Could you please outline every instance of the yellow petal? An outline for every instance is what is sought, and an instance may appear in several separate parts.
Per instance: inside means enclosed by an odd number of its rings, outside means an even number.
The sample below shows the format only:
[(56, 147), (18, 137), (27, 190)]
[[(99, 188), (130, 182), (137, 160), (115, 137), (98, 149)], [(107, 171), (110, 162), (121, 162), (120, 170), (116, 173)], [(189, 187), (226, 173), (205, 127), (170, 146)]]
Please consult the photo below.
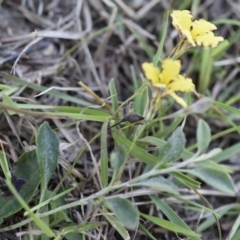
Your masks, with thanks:
[(219, 44), (218, 43), (224, 40), (222, 37), (214, 36), (213, 32), (212, 31), (217, 29), (215, 25), (203, 19), (192, 21), (193, 18), (190, 12), (186, 10), (180, 11), (176, 10), (178, 11), (173, 11), (171, 15), (173, 19), (172, 23), (175, 28), (179, 30), (179, 31), (187, 40), (194, 48), (197, 45), (207, 47), (215, 47)]
[(210, 32), (217, 29), (215, 25), (203, 19), (199, 19), (201, 20), (196, 20), (192, 23), (192, 27), (191, 34), (193, 37), (193, 38), (200, 35)]
[(215, 36), (214, 35), (212, 32), (208, 32), (210, 33), (206, 33), (202, 35), (195, 37), (195, 42), (196, 42), (198, 46), (208, 47), (212, 47), (212, 48), (216, 47), (219, 43), (220, 42), (224, 40), (224, 38)]
[(192, 23), (192, 27), (191, 34), (194, 40), (198, 46), (209, 47), (215, 47), (219, 44), (218, 43), (224, 40), (222, 37), (215, 37), (212, 31), (217, 29), (215, 25), (210, 23), (203, 19), (199, 20)]
[(196, 46), (196, 44), (192, 36), (190, 31), (186, 30), (183, 30), (182, 33), (182, 35), (186, 37), (187, 41), (194, 47)]
[(169, 91), (167, 92), (169, 96), (170, 95), (173, 99), (174, 97), (175, 101), (183, 107), (186, 108), (187, 107), (187, 103), (183, 100), (185, 99), (183, 99), (176, 94), (172, 91)]
[(161, 72), (159, 76), (160, 76), (161, 83), (164, 84), (168, 85), (170, 81), (177, 77), (180, 71), (181, 65), (179, 60), (165, 59), (162, 64)]
[(156, 67), (152, 64), (154, 63), (148, 63), (146, 62), (142, 64), (142, 68), (145, 74), (147, 79), (151, 81), (153, 85), (159, 83), (160, 80), (159, 79), (160, 70)]
[(173, 19), (172, 23), (175, 28), (179, 31), (181, 35), (185, 36), (190, 44), (195, 47), (196, 45), (194, 41), (190, 32), (191, 29), (193, 16), (191, 15), (190, 11), (186, 10), (181, 11), (177, 10), (178, 11), (173, 11), (171, 15)]
[(193, 18), (190, 12), (191, 11), (185, 10), (182, 11), (178, 10), (174, 10), (171, 15), (173, 20), (172, 23), (174, 27), (180, 31), (181, 34), (183, 30), (187, 30), (190, 31), (190, 29), (192, 22), (192, 18)]
[(167, 88), (167, 85), (166, 84), (158, 83), (153, 83), (152, 85), (157, 88), (159, 88), (163, 89)]
[(183, 77), (185, 76), (179, 75), (178, 75), (177, 79), (173, 81), (168, 85), (168, 89), (174, 91), (187, 92), (191, 92), (195, 90), (195, 86), (192, 82), (192, 79), (188, 78)]

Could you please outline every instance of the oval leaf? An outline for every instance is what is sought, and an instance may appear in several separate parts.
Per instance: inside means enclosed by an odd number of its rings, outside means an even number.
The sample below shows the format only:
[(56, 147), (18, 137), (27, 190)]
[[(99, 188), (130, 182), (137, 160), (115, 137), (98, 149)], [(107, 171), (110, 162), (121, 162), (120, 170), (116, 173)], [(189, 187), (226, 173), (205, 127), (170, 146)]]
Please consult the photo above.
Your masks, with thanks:
[(168, 140), (166, 146), (165, 144), (162, 150), (161, 149), (160, 155), (161, 161), (167, 163), (175, 161), (179, 159), (180, 158), (183, 151), (184, 150), (186, 141), (185, 136), (181, 128), (179, 126), (173, 133), (171, 137)]
[(219, 172), (226, 173), (232, 173), (232, 169), (231, 168), (224, 165), (219, 164), (211, 160), (206, 160), (206, 161), (198, 163), (198, 166), (202, 167), (206, 169), (212, 169)]
[(46, 122), (45, 122), (40, 126), (39, 131), (36, 140), (36, 147), (37, 145), (36, 151), (38, 160), (38, 164), (39, 166), (42, 179), (42, 189), (47, 189), (47, 185), (56, 168), (58, 162), (59, 150), (59, 140), (55, 132), (51, 130), (48, 123)]
[(124, 162), (126, 158), (126, 154), (125, 150), (123, 146), (116, 146), (113, 150), (110, 155), (110, 159), (111, 167), (116, 171), (121, 167)]
[(158, 189), (158, 190), (171, 193), (177, 195), (179, 194), (178, 189), (173, 183), (166, 179), (162, 177), (155, 177), (139, 182), (133, 185), (136, 186), (144, 186), (149, 187), (154, 189)]
[(128, 232), (121, 222), (114, 216), (108, 213), (106, 209), (104, 209), (104, 215), (105, 217), (112, 226), (119, 234), (122, 238), (124, 240), (130, 240), (130, 237)]
[(132, 230), (136, 229), (139, 223), (139, 215), (138, 211), (129, 200), (120, 198), (114, 198), (106, 201), (106, 205), (111, 211), (115, 213), (117, 219), (127, 228)]
[(208, 146), (211, 140), (211, 131), (209, 126), (204, 120), (200, 119), (198, 122), (197, 131), (197, 143), (198, 151), (199, 153), (206, 149)]
[[(14, 185), (23, 199), (26, 203), (30, 201), (36, 190), (40, 182), (40, 176), (37, 161), (36, 150), (29, 152), (23, 154), (18, 160), (16, 164), (13, 169), (13, 173), (15, 177), (17, 180)], [(0, 196), (0, 218), (5, 218), (12, 215), (22, 209), (22, 207), (16, 198), (15, 198), (11, 196), (5, 197), (2, 193)], [(17, 184), (19, 178), (19, 181), (24, 181), (21, 185), (21, 186)]]
[(228, 173), (220, 172), (217, 170), (199, 167), (188, 172), (196, 176), (206, 183), (215, 188), (223, 192), (230, 194), (235, 194), (235, 191), (233, 183), (231, 178)]

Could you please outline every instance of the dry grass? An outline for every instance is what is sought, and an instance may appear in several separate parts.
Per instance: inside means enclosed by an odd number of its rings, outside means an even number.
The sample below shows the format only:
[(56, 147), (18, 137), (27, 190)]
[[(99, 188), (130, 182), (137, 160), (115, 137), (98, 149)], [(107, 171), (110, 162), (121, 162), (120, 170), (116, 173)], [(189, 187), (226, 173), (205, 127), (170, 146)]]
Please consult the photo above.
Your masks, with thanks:
[[(150, 61), (156, 52), (163, 32), (167, 11), (174, 9), (189, 9), (197, 19), (203, 17), (216, 23), (218, 27), (218, 34), (229, 40), (229, 46), (210, 56), (209, 63), (214, 65), (210, 73), (211, 77), (208, 82), (202, 62), (207, 58), (198, 48), (190, 51), (182, 59), (184, 72), (194, 80), (198, 90), (217, 101), (239, 108), (240, 89), (239, 70), (240, 2), (231, 0), (207, 0), (198, 5), (197, 1), (165, 1), (155, 0), (147, 1), (139, 0), (125, 1), (96, 0), (82, 1), (73, 0), (65, 1), (59, 0), (45, 1), (25, 0), (5, 0), (0, 6), (0, 84), (10, 87), (0, 94), (2, 100), (6, 94), (16, 103), (29, 104), (29, 110), (19, 108), (18, 114), (11, 115), (10, 108), (6, 109), (1, 105), (0, 126), (0, 140), (5, 150), (11, 168), (21, 155), (35, 144), (35, 131), (44, 120), (48, 121), (52, 129), (57, 130), (61, 145), (61, 154), (60, 163), (49, 184), (49, 189), (54, 190), (57, 186), (63, 189), (73, 185), (75, 190), (65, 196), (65, 202), (69, 203), (101, 191), (97, 175), (102, 173), (97, 171), (102, 151), (107, 151), (110, 155), (116, 142), (108, 132), (108, 149), (102, 149), (101, 140), (98, 136), (102, 134), (102, 124), (97, 121), (86, 121), (64, 116), (50, 116), (43, 107), (31, 112), (31, 104), (58, 106), (82, 107), (79, 112), (84, 114), (85, 109), (102, 110), (108, 112), (111, 105), (109, 86), (111, 79), (115, 80), (119, 105), (130, 98), (141, 84), (143, 78), (141, 64), (145, 61)], [(87, 232), (87, 239), (121, 239), (119, 235), (103, 216), (107, 213), (95, 203), (89, 202), (85, 208), (78, 206), (71, 208), (68, 212), (69, 217), (74, 223), (93, 222), (104, 222), (100, 227)], [(225, 149), (239, 143), (239, 130), (228, 130), (238, 125), (239, 119), (237, 115), (220, 117), (214, 110), (203, 116), (210, 125), (213, 137), (210, 148), (218, 146)], [(203, 184), (198, 193), (204, 196), (216, 211), (232, 204), (238, 207), (239, 185), (239, 157), (233, 154), (225, 163), (232, 171), (231, 176), (235, 183), (236, 195), (229, 195)], [(129, 188), (123, 191), (117, 190), (106, 196), (111, 199), (111, 194), (129, 199), (136, 204), (141, 212), (160, 217), (164, 215), (147, 196), (159, 191), (145, 188), (137, 189)], [(182, 205), (182, 200), (163, 194), (166, 203), (172, 206), (180, 217), (194, 230), (200, 223), (211, 215), (205, 212), (196, 212), (193, 206)], [(129, 157), (129, 162), (124, 167), (121, 181), (125, 182), (142, 174), (144, 163), (138, 164), (133, 157)], [(170, 54), (178, 39), (178, 34), (169, 21), (168, 31), (161, 58), (163, 59)], [(194, 115), (188, 118), (185, 129), (189, 149), (194, 147), (197, 122), (198, 117)], [(177, 239), (176, 235), (147, 221), (145, 227), (158, 239)], [(220, 220), (223, 238), (226, 239), (237, 216), (231, 217), (232, 211)], [(181, 198), (205, 205), (201, 198), (192, 191), (180, 185)], [(1, 228), (16, 224), (24, 219), (22, 211), (8, 218), (2, 223)], [(218, 239), (219, 235), (215, 224), (202, 233), (202, 239)], [(3, 233), (3, 239), (15, 239), (15, 234), (19, 235), (24, 234), (27, 224), (23, 229), (19, 228)], [(130, 231), (131, 239), (150, 239), (140, 230)], [(3, 76), (10, 73), (27, 82), (23, 82)], [(31, 202), (38, 201), (38, 192)], [(80, 81), (86, 85), (85, 89), (79, 85)], [(154, 151), (154, 147), (149, 147), (147, 151)], [(111, 168), (108, 175), (112, 175)], [(165, 121), (166, 125), (172, 123)]]

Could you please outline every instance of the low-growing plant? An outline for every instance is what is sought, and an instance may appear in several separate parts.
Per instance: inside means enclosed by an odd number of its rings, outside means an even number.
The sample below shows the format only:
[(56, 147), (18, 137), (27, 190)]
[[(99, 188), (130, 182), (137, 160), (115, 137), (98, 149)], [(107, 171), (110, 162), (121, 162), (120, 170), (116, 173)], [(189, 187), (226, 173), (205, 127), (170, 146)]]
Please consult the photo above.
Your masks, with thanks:
[[(208, 49), (227, 44), (222, 37), (214, 36), (215, 25), (203, 19), (195, 20), (188, 10), (171, 12), (172, 24), (179, 32), (180, 40), (167, 58), (162, 59), (162, 53), (168, 27), (167, 21), (157, 52), (152, 61), (141, 63), (145, 76), (140, 79), (140, 87), (134, 89), (134, 94), (123, 103), (119, 104), (117, 91), (114, 79), (109, 82), (110, 102), (102, 99), (83, 83), (79, 83), (95, 100), (98, 108), (73, 97), (63, 94), (56, 90), (50, 91), (33, 83), (27, 84), (29, 88), (80, 104), (85, 107), (21, 104), (11, 99), (11, 87), (5, 86), (1, 92), (3, 99), (0, 105), (1, 113), (9, 119), (13, 114), (27, 119), (36, 118), (49, 119), (49, 123), (44, 122), (38, 127), (33, 126), (34, 140), (22, 146), (25, 153), (20, 156), (12, 171), (9, 165), (3, 145), (1, 145), (1, 168), (5, 178), (5, 185), (0, 196), (0, 220), (2, 224), (1, 232), (22, 228), (30, 236), (35, 237), (39, 235), (43, 238), (66, 239), (84, 239), (96, 236), (100, 239), (109, 239), (109, 229), (116, 231), (120, 239), (134, 239), (134, 234), (139, 232), (151, 239), (158, 239), (148, 225), (153, 225), (162, 231), (171, 231), (178, 237), (196, 240), (201, 238), (202, 232), (216, 223), (220, 240), (222, 239), (219, 219), (229, 212), (240, 208), (238, 204), (218, 209), (214, 209), (201, 192), (201, 185), (205, 184), (209, 187), (230, 196), (235, 194), (234, 184), (230, 174), (231, 170), (220, 162), (240, 150), (238, 145), (234, 148), (222, 149), (211, 144), (218, 134), (212, 136), (211, 128), (204, 118), (207, 112), (223, 119), (223, 112), (227, 111), (240, 117), (239, 110), (198, 93), (193, 80), (182, 73), (180, 57), (190, 49), (198, 46)], [(74, 163), (70, 164), (63, 157), (62, 151), (66, 148), (59, 137), (60, 129), (53, 129), (50, 123), (52, 118), (72, 119), (76, 127), (76, 133), (83, 144)], [(88, 139), (80, 130), (82, 120), (101, 122), (101, 129), (92, 139)], [(185, 132), (189, 116), (195, 116), (197, 124), (195, 143), (189, 142)], [(76, 167), (84, 152), (88, 152), (92, 168), (88, 175)], [(179, 209), (192, 211), (199, 215), (194, 224), (187, 223), (178, 214)], [(26, 80), (0, 72), (0, 76), (20, 87), (25, 86)], [(58, 184), (49, 184), (60, 163), (65, 170)], [(21, 210), (21, 222), (6, 226), (4, 221)], [(228, 239), (237, 239), (239, 231), (239, 219), (238, 217)], [(100, 148), (99, 157), (90, 145), (95, 141), (99, 141)], [(188, 199), (185, 194), (189, 192), (196, 196), (197, 201)], [(229, 120), (232, 129), (238, 132), (238, 127)], [(73, 199), (66, 202), (67, 197)], [(72, 216), (75, 211), (75, 221)]]

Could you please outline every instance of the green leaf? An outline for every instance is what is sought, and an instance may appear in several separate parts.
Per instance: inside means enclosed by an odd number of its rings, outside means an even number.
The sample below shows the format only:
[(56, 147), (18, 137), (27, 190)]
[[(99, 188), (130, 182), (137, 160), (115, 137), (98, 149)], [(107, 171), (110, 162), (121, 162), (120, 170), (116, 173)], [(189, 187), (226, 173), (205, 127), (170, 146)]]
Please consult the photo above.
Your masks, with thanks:
[[(8, 80), (9, 81), (13, 82), (13, 84), (19, 85), (23, 87), (25, 87), (41, 92), (45, 91), (49, 88), (33, 83), (32, 83), (18, 77), (8, 74), (4, 72), (0, 71), (0, 76), (3, 78)], [(50, 96), (54, 96), (64, 100), (79, 104), (80, 105), (84, 106), (88, 106), (92, 104), (88, 102), (81, 99), (82, 98), (73, 97), (68, 94), (55, 90), (52, 90), (47, 93)]]
[[(126, 151), (129, 151), (131, 155), (132, 155), (141, 161), (146, 163), (150, 165), (154, 165), (158, 163), (159, 163), (159, 159), (153, 155), (149, 153), (143, 149), (139, 147), (134, 143), (130, 141), (124, 136), (117, 132), (112, 132), (113, 136), (114, 139), (117, 144), (120, 145), (124, 146), (126, 149)], [(174, 173), (169, 173), (178, 179), (180, 181), (185, 184), (195, 187), (199, 187), (200, 185), (200, 183), (193, 179), (185, 175), (180, 172), (172, 172)], [(162, 167), (164, 168), (166, 168), (170, 167), (166, 164), (163, 164)]]
[[(13, 169), (14, 175), (16, 177), (25, 180), (25, 184), (22, 185), (18, 192), (26, 203), (28, 203), (31, 199), (35, 192), (40, 182), (40, 176), (37, 161), (36, 150), (29, 152), (23, 154), (18, 160), (16, 164)], [(0, 195), (0, 218), (5, 218), (12, 215), (17, 212), (23, 208), (16, 198), (12, 197), (7, 198), (2, 195)]]
[(160, 133), (155, 134), (155, 137), (160, 138), (158, 139), (164, 138), (171, 133), (180, 125), (183, 120), (184, 117), (183, 116), (179, 116), (174, 122), (170, 122), (172, 123), (168, 126), (165, 126), (163, 130), (161, 131), (158, 132)]
[(179, 194), (178, 189), (172, 182), (162, 177), (153, 177), (146, 180), (142, 181), (132, 185), (135, 186), (145, 186), (150, 188), (157, 189), (160, 191), (172, 193), (172, 194), (177, 195)]
[[(3, 100), (2, 102), (10, 107), (17, 108), (18, 108), (16, 103), (12, 101), (12, 99), (8, 96), (4, 94), (2, 94), (3, 96)], [(14, 111), (8, 110), (9, 115), (13, 115), (16, 114)], [(19, 114), (17, 115), (21, 116), (24, 114)]]
[(125, 149), (130, 152), (133, 156), (137, 158), (141, 161), (151, 165), (154, 165), (159, 162), (158, 158), (157, 158), (149, 153), (143, 149), (139, 147), (134, 143), (128, 140), (126, 137), (115, 131), (112, 133), (114, 139), (117, 144), (117, 145), (121, 145), (127, 148)]
[[(188, 231), (192, 231), (186, 223), (179, 217), (177, 213), (175, 213), (169, 205), (156, 196), (152, 195), (150, 197), (155, 204), (166, 216), (170, 221), (182, 227), (187, 229)], [(191, 240), (200, 240), (200, 238), (198, 237), (194, 237), (192, 236)], [(193, 233), (194, 235), (194, 232)]]
[(116, 171), (121, 167), (124, 162), (126, 157), (126, 153), (124, 147), (122, 146), (116, 146), (113, 150), (110, 155), (110, 159), (111, 167)]
[[(72, 223), (68, 224), (62, 228), (60, 233), (59, 234), (59, 239), (63, 239), (63, 235), (65, 240), (65, 238), (68, 240), (83, 240), (87, 239), (83, 236), (87, 233), (84, 232), (94, 229), (95, 229), (101, 226), (101, 223), (97, 222), (93, 222), (95, 223), (86, 223), (78, 224)], [(83, 234), (80, 233), (83, 232)]]
[(129, 229), (134, 230), (136, 229), (139, 223), (139, 215), (138, 211), (129, 200), (120, 198), (112, 198), (114, 199), (110, 199), (106, 200), (106, 205), (116, 216), (116, 217), (123, 225), (124, 226)]
[(200, 119), (198, 122), (197, 131), (197, 139), (198, 153), (200, 153), (205, 150), (208, 146), (211, 140), (211, 131), (209, 126), (204, 120)]
[[(139, 140), (141, 141), (149, 143), (154, 145), (160, 148), (163, 148), (167, 143), (167, 142), (161, 139), (154, 137), (150, 136), (146, 136), (148, 137), (145, 137)], [(184, 149), (181, 155), (181, 158), (187, 159), (191, 158), (194, 154), (191, 152), (185, 149)]]
[(53, 174), (54, 173), (58, 163), (59, 149), (59, 140), (55, 132), (51, 130), (48, 123), (46, 122), (45, 122), (40, 126), (39, 131), (36, 140), (36, 150), (38, 161), (38, 165), (40, 169), (41, 177), (42, 181), (41, 182), (41, 201), (45, 200), (44, 199), (44, 197), (47, 187), (47, 185)]
[(201, 52), (201, 57), (200, 74), (198, 88), (198, 92), (203, 93), (204, 93), (209, 86), (211, 78), (211, 74), (213, 70), (213, 60), (210, 48), (203, 48)]
[(161, 36), (161, 38), (158, 48), (157, 52), (154, 57), (153, 60), (154, 67), (155, 65), (156, 67), (160, 59), (160, 57), (162, 54), (162, 52), (166, 38), (168, 28), (168, 24), (169, 12), (167, 12), (164, 17), (163, 22), (162, 26), (163, 25), (164, 26), (163, 29)]
[(102, 186), (105, 187), (107, 186), (108, 182), (108, 159), (107, 142), (107, 135), (108, 121), (104, 123), (101, 130), (101, 159), (100, 157), (101, 165), (101, 176)]
[(79, 233), (69, 233), (64, 236), (67, 240), (76, 240), (76, 239), (80, 240), (84, 240), (83, 235)]
[(136, 90), (139, 88), (140, 88), (140, 87), (142, 83), (137, 77), (136, 71), (137, 71), (139, 70), (135, 69), (135, 66), (131, 64), (130, 67), (131, 74), (131, 78), (133, 83), (133, 89)]
[(236, 108), (220, 102), (216, 101), (214, 101), (214, 104), (223, 109), (231, 113), (236, 114), (237, 117), (240, 117), (240, 110)]
[(199, 237), (199, 235), (195, 233), (194, 232), (176, 224), (163, 219), (157, 217), (151, 216), (141, 213), (140, 214), (141, 216), (161, 227), (170, 231), (177, 232), (177, 233), (181, 233), (187, 236)]
[(114, 216), (107, 212), (107, 210), (104, 210), (104, 215), (105, 217), (112, 226), (119, 234), (124, 240), (130, 240), (130, 237), (128, 232), (121, 222)]
[(198, 166), (208, 169), (213, 169), (213, 170), (225, 173), (231, 173), (232, 171), (232, 169), (231, 168), (224, 165), (219, 164), (211, 160), (205, 160), (207, 161), (200, 162), (199, 161)]
[(152, 232), (149, 232), (140, 222), (139, 226), (139, 230), (140, 230), (145, 234), (145, 238), (151, 240), (158, 240), (150, 233)]
[[(143, 116), (146, 109), (148, 106), (148, 100), (149, 98), (148, 89), (149, 88), (145, 87), (141, 89), (136, 96), (134, 100), (133, 107), (134, 111), (139, 114)], [(143, 85), (141, 87), (145, 84), (143, 82)]]
[(240, 228), (239, 230), (235, 232), (236, 233), (232, 236), (233, 237), (229, 239), (234, 240), (238, 240), (240, 235)]
[(114, 115), (114, 117), (118, 119), (118, 115), (117, 111), (118, 107), (118, 101), (117, 90), (116, 88), (114, 79), (111, 79), (109, 85), (109, 89), (111, 97), (112, 107)]
[(213, 158), (211, 159), (215, 162), (220, 162), (224, 160), (228, 159), (235, 155), (239, 155), (238, 154), (240, 151), (240, 143), (237, 143), (223, 150), (221, 153), (217, 155)]
[(5, 177), (6, 177), (6, 181), (8, 178), (10, 181), (11, 175), (11, 174), (9, 166), (8, 161), (5, 154), (3, 154), (0, 150), (0, 165)]
[[(214, 225), (216, 222), (216, 218), (215, 220), (214, 216), (208, 216), (207, 214), (207, 218), (200, 224), (199, 225), (197, 228), (197, 232), (202, 232), (207, 229)], [(234, 204), (229, 204), (228, 206), (228, 204), (223, 206), (219, 209), (221, 210), (216, 211), (217, 217), (219, 219), (220, 219), (225, 215), (226, 215), (227, 211), (228, 213), (230, 209), (232, 209)], [(236, 210), (239, 211), (239, 209)]]
[(201, 185), (202, 184), (198, 181), (197, 181), (194, 179), (180, 172), (173, 172), (169, 174), (173, 176), (174, 176), (177, 180), (189, 187), (190, 186), (197, 188), (199, 188)]
[(229, 174), (217, 171), (217, 170), (199, 167), (199, 168), (192, 169), (189, 173), (195, 176), (196, 176), (206, 183), (215, 188), (226, 193), (231, 194), (235, 194), (235, 191), (233, 182)]
[(101, 224), (100, 222), (96, 222), (92, 223), (85, 223), (79, 224), (71, 223), (67, 226), (62, 228), (61, 231), (64, 236), (66, 233), (75, 232), (83, 232), (94, 229), (95, 229), (102, 225)]
[[(49, 216), (49, 220), (51, 227), (56, 226), (60, 223), (62, 222), (66, 223), (68, 222), (72, 222), (68, 215), (67, 215), (69, 211), (67, 210), (62, 210), (64, 211), (59, 211)], [(66, 204), (65, 198), (66, 196), (64, 195), (60, 197), (59, 197), (54, 200), (50, 201), (50, 210), (53, 210)], [(48, 200), (51, 197), (56, 197), (56, 193), (51, 191), (48, 191)]]
[(221, 152), (222, 152), (222, 149), (218, 148), (215, 148), (213, 149), (207, 153), (203, 154), (200, 154), (202, 155), (196, 157), (189, 160), (189, 164), (191, 161), (191, 163), (196, 162), (194, 163), (206, 160), (216, 156), (217, 155)]
[(59, 117), (75, 119), (84, 120), (94, 121), (99, 122), (103, 122), (107, 121), (112, 116), (107, 113), (102, 111), (101, 111), (90, 109), (85, 109), (77, 107), (63, 106), (56, 107), (56, 106), (43, 105), (29, 104), (18, 104), (10, 106), (7, 104), (0, 102), (0, 108), (3, 109), (10, 110), (16, 113), (17, 114), (22, 113), (27, 115), (36, 116), (34, 117), (42, 116), (42, 113), (39, 111), (35, 111), (32, 109), (42, 109), (40, 110), (48, 109), (55, 110), (54, 112), (52, 111), (44, 111), (45, 116), (46, 118)]
[(179, 159), (185, 147), (186, 140), (183, 132), (179, 126), (173, 133), (171, 137), (168, 140), (166, 146), (165, 144), (162, 150), (161, 149), (160, 156), (161, 162), (165, 162), (167, 163), (175, 161)]
[(18, 91), (19, 89), (19, 87), (10, 86), (2, 84), (0, 84), (0, 93), (2, 96), (5, 95), (9, 96)]
[(239, 214), (233, 226), (232, 227), (229, 235), (230, 235), (228, 239), (233, 239), (233, 237), (239, 228), (240, 226), (240, 216)]

